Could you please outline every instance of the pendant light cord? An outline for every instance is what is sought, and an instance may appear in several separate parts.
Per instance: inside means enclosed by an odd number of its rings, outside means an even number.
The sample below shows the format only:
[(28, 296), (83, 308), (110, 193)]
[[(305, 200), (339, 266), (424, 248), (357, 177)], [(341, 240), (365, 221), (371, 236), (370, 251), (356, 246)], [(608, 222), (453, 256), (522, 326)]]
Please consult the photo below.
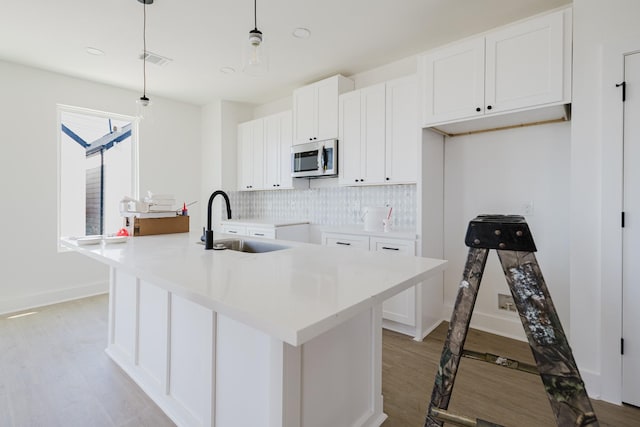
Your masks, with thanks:
[(257, 29), (257, 0), (254, 0), (254, 29), (258, 30)]
[(143, 61), (143, 98), (146, 98), (146, 58), (147, 54), (146, 45), (146, 8), (147, 4), (145, 0), (143, 3)]

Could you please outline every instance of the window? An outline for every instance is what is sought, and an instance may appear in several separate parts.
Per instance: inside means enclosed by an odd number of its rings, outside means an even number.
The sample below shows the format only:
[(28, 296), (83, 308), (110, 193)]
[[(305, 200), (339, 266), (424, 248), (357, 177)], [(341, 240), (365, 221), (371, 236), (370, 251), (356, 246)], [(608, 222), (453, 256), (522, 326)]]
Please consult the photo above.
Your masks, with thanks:
[(123, 226), (119, 210), (119, 201), (126, 196), (137, 198), (138, 194), (137, 135), (137, 120), (131, 117), (65, 106), (58, 106), (58, 232), (58, 236), (82, 236), (114, 233)]

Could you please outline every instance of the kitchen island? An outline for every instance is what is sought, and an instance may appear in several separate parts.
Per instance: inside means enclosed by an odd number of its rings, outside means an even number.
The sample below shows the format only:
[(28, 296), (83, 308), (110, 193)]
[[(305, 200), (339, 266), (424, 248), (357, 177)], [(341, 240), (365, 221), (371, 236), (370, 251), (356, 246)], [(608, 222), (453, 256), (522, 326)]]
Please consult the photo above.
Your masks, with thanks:
[[(379, 426), (386, 417), (382, 409), (381, 378), (381, 307), (384, 300), (441, 271), (446, 261), (406, 256), (389, 257), (379, 253), (290, 242), (270, 241), (287, 247), (273, 252), (251, 253), (229, 250), (204, 250), (195, 234), (180, 234), (131, 238), (125, 243), (94, 246), (76, 246), (72, 241), (64, 240), (64, 245), (110, 266), (108, 354), (179, 426), (337, 426)], [(215, 235), (216, 239), (235, 238), (227, 235)]]

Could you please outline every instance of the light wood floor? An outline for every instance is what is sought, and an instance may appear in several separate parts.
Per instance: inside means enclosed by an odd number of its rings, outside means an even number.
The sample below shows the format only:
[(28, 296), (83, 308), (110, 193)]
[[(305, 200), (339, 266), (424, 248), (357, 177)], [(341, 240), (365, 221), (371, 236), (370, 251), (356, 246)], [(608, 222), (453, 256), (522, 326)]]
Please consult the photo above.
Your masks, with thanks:
[[(552, 411), (539, 376), (495, 366), (484, 362), (462, 358), (449, 407), (450, 412), (511, 427), (533, 427), (556, 426)], [(400, 334), (384, 330), (383, 339), (383, 385), (384, 409), (389, 417), (382, 427), (423, 426), (443, 345), (447, 333), (448, 323), (443, 323), (422, 342), (415, 342)], [(476, 330), (470, 330), (465, 345), (466, 349), (490, 353), (534, 364), (531, 352), (527, 343), (509, 339)], [(601, 427), (640, 427), (640, 409), (627, 406), (619, 406), (600, 401), (591, 400)]]
[[(36, 314), (12, 319), (0, 318), (0, 427), (147, 426), (151, 427), (174, 426), (162, 412), (104, 353), (106, 342), (108, 297), (104, 295), (35, 309)], [(555, 426), (539, 377), (495, 367), (481, 362), (462, 360), (450, 407), (451, 411), (515, 427)], [(419, 344), (405, 336), (387, 331), (383, 335), (383, 378), (384, 410), (389, 416), (383, 427), (420, 427), (424, 425), (424, 418), (446, 331), (445, 323)], [(467, 340), (467, 348), (491, 352), (523, 360), (532, 357), (526, 344), (473, 330)], [(640, 427), (640, 409), (619, 406), (593, 401), (601, 426)]]

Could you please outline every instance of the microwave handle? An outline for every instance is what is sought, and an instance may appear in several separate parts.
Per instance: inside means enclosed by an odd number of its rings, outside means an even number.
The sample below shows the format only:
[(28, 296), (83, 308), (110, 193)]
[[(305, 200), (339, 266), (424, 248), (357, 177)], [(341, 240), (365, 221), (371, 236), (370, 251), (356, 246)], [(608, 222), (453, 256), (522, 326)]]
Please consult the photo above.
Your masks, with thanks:
[(326, 171), (327, 169), (328, 158), (326, 157), (328, 156), (327, 151), (323, 145), (320, 151), (320, 164), (322, 171)]

